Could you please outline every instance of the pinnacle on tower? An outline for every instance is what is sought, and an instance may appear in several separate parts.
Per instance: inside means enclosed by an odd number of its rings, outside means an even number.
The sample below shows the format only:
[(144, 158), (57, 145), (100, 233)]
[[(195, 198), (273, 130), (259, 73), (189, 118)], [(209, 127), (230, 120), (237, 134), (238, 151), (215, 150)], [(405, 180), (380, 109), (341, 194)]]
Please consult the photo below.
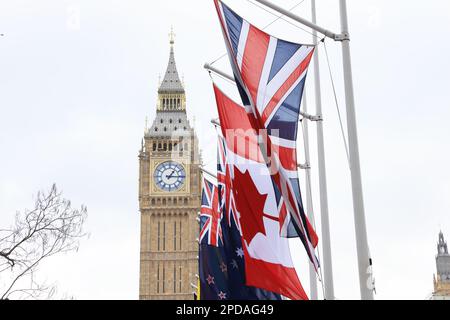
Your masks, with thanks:
[(442, 231), (439, 233), (439, 237), (438, 248), (438, 255), (448, 255), (448, 250), (447, 243), (444, 238)]
[(166, 72), (164, 77), (159, 88), (158, 93), (183, 93), (185, 92), (177, 70), (176, 65), (174, 54), (175, 33), (174, 32), (172, 27), (169, 35), (170, 51), (169, 60)]

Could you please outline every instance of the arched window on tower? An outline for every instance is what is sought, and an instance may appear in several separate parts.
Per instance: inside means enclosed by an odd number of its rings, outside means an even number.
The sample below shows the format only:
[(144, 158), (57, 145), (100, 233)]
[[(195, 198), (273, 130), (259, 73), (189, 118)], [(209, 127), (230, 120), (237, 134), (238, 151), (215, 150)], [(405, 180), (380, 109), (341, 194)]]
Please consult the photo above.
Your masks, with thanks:
[(176, 264), (174, 261), (173, 270), (173, 288), (175, 294), (176, 292), (176, 278), (177, 280), (176, 273)]
[(174, 229), (173, 242), (173, 246), (175, 252), (177, 249), (177, 224), (175, 220), (174, 223)]
[(162, 293), (165, 293), (165, 280), (166, 282), (165, 275), (165, 265), (163, 262), (163, 268), (162, 272), (163, 272), (162, 289)]
[(182, 250), (182, 221), (179, 221), (179, 250)]
[(167, 250), (166, 249), (166, 224), (164, 220), (163, 225), (163, 251)]
[(158, 261), (157, 270), (157, 293), (160, 293), (160, 264)]
[(179, 292), (182, 292), (182, 267), (180, 264), (179, 269), (179, 275), (178, 279), (179, 283)]
[(156, 143), (153, 143), (152, 150), (155, 151), (156, 151), (156, 147), (157, 147)]
[(160, 247), (161, 233), (160, 234), (161, 230), (160, 221), (158, 221), (157, 232), (158, 237), (157, 240), (157, 250), (160, 251)]

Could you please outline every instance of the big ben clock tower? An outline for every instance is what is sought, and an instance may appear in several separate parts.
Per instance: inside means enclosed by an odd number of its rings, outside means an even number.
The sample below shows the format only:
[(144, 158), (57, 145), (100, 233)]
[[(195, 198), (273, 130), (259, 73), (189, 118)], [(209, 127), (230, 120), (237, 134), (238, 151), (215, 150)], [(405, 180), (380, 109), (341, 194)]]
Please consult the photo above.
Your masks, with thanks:
[(191, 284), (197, 284), (196, 275), (198, 271), (198, 246), (197, 239), (199, 231), (197, 216), (200, 206), (200, 162), (198, 144), (195, 132), (187, 119), (185, 90), (177, 71), (174, 54), (174, 36), (173, 31), (170, 36), (170, 55), (166, 72), (158, 90), (158, 98), (155, 118), (151, 127), (146, 129), (139, 156), (140, 169), (139, 186), (139, 201), (141, 218), (140, 265), (140, 278), (139, 299), (193, 299)]

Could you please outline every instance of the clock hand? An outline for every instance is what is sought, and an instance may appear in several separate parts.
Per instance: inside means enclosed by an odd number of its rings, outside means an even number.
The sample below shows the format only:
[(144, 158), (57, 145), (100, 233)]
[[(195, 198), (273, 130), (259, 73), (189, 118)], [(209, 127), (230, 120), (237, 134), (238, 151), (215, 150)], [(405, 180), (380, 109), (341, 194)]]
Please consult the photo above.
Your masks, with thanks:
[(170, 175), (166, 175), (167, 180), (168, 179), (172, 178), (172, 177), (175, 172), (175, 171), (174, 169)]

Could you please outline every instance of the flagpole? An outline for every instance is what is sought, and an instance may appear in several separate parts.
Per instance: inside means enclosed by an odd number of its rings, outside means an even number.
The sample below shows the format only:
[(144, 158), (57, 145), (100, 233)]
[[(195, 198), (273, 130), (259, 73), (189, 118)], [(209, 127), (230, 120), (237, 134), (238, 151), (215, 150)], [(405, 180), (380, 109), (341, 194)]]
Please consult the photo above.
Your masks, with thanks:
[(362, 188), (362, 183), (356, 121), (354, 94), (351, 63), (350, 44), (346, 0), (340, 0), (341, 35), (334, 33), (288, 11), (266, 0), (254, 0), (264, 5), (336, 41), (342, 41), (342, 48), (345, 90), (347, 113), (347, 121), (352, 188), (353, 203), (357, 252), (361, 299), (366, 300), (374, 300), (371, 271), (371, 259), (369, 253)]
[[(318, 164), (320, 198), (321, 220), (322, 239), (321, 240), (323, 252), (323, 270), (324, 272), (325, 300), (334, 300), (334, 291), (333, 274), (331, 248), (329, 214), (328, 205), (327, 182), (325, 160), (323, 121), (317, 121), (317, 128)], [(322, 119), (322, 105), (321, 92), (320, 77), (319, 54), (317, 47), (313, 58), (314, 62), (315, 97), (316, 111), (316, 116)], [(311, 0), (312, 23), (316, 24), (316, 0)], [(313, 43), (317, 46), (317, 31), (313, 29)]]
[(210, 175), (208, 176), (215, 178), (213, 179), (217, 179), (217, 175), (213, 173), (210, 171), (209, 171), (202, 166), (199, 167), (199, 168), (201, 172), (203, 172), (205, 174)]
[[(305, 167), (306, 187), (306, 202), (307, 206), (306, 211), (307, 211), (309, 220), (312, 222), (314, 221), (314, 217), (312, 201), (311, 180), (310, 154), (309, 143), (309, 137), (308, 122), (306, 119), (302, 121), (303, 131), (303, 135), (305, 154)], [(314, 265), (311, 263), (309, 263), (310, 294), (310, 300), (318, 300), (318, 291), (316, 271)], [(303, 109), (306, 114), (308, 110), (306, 95), (305, 93), (303, 96)]]
[[(364, 300), (373, 300), (374, 298), (371, 280), (371, 259), (369, 255), (369, 251), (365, 215), (363, 195), (358, 141), (356, 119), (354, 94), (349, 37), (342, 41), (342, 51), (344, 72), (345, 90), (347, 113), (347, 121), (349, 145), (350, 162), (352, 187), (355, 227), (359, 274), (361, 297)], [(340, 5), (341, 27), (342, 34), (348, 35), (349, 33), (346, 0), (340, 0)]]
[(234, 77), (214, 67), (207, 63), (205, 63), (204, 66), (205, 69), (209, 71), (211, 71), (231, 81), (235, 82), (235, 81)]

